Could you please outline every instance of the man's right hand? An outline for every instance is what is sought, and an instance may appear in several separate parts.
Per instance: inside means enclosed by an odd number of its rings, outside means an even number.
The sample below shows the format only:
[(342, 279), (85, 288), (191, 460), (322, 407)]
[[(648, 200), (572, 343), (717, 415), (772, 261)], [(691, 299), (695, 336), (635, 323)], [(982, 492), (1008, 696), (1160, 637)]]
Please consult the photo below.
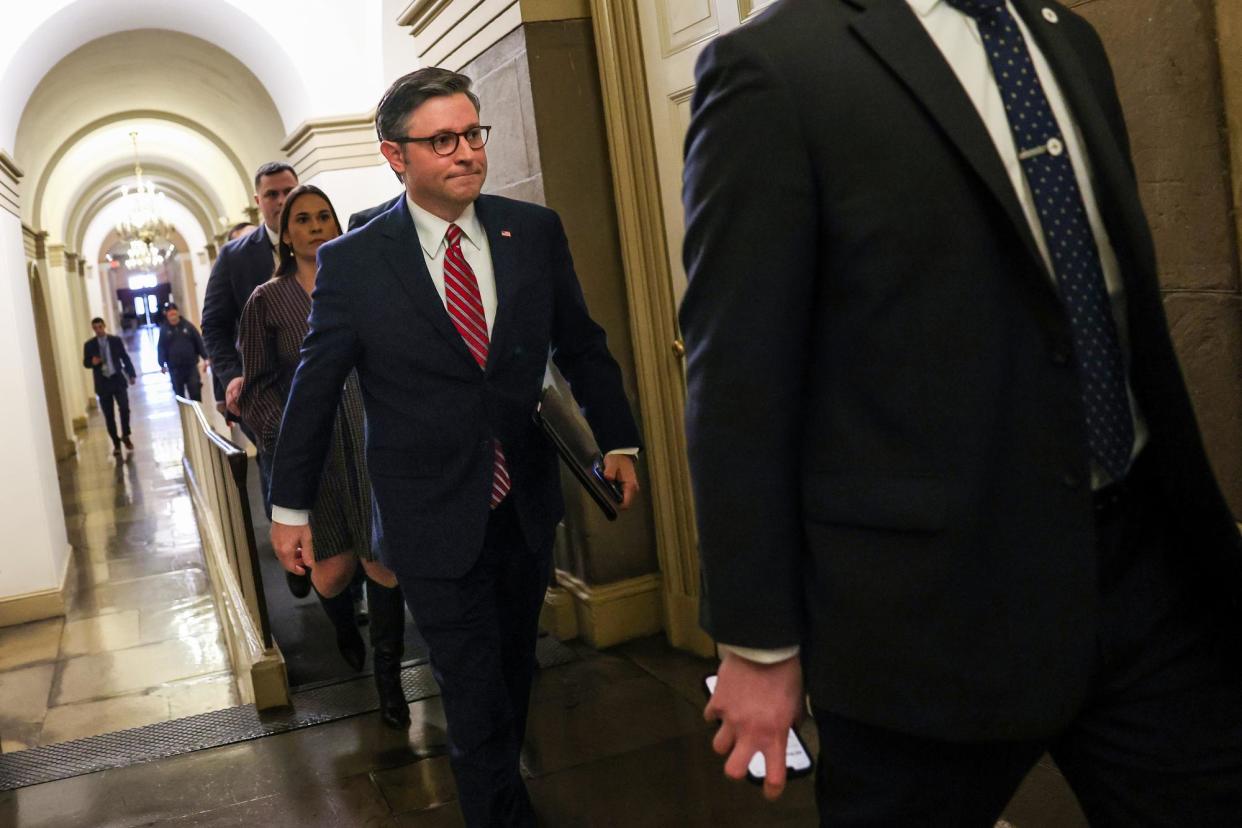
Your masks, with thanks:
[(244, 385), (244, 377), (237, 377), (230, 381), (226, 387), (225, 398), (226, 409), (234, 415), (240, 417), (241, 413), (238, 405), (238, 401)]
[(102, 358), (99, 356), (92, 356), (91, 360), (92, 364), (96, 366), (102, 364)]
[(271, 525), (270, 539), (275, 553), (282, 566), (289, 572), (302, 576), (313, 566), (314, 558), (312, 535), (309, 525), (288, 525), (273, 521)]
[(803, 691), (800, 659), (796, 656), (773, 664), (763, 664), (751, 661), (727, 651), (718, 672), (716, 688), (704, 712), (706, 721), (720, 721), (720, 727), (713, 741), (713, 747), (718, 754), (726, 756), (725, 775), (737, 780), (745, 778), (750, 759), (758, 752), (764, 755), (766, 771), (763, 789), (765, 797), (771, 800), (781, 796), (786, 782), (786, 749), (789, 729), (798, 719), (803, 708)]

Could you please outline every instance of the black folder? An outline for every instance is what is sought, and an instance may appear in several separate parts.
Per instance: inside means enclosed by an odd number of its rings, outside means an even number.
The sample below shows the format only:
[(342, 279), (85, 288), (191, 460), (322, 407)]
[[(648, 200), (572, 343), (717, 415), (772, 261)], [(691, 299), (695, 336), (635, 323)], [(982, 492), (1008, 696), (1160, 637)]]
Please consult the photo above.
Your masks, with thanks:
[(556, 448), (561, 458), (609, 520), (617, 520), (618, 507), (623, 498), (620, 488), (604, 477), (603, 458), (592, 432), (579, 411), (577, 403), (568, 392), (563, 392), (551, 381), (544, 388), (533, 417)]

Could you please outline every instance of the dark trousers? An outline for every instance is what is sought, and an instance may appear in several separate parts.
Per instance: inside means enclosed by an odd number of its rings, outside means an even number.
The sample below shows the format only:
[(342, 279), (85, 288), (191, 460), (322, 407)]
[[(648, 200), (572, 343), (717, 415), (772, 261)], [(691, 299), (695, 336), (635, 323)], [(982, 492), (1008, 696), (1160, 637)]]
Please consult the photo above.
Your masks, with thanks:
[(534, 674), (538, 618), (549, 577), (551, 550), (533, 551), (525, 544), (513, 505), (507, 501), (491, 514), (482, 553), (476, 565), (461, 579), (441, 580), (400, 577), (400, 584), (415, 621), (429, 647), (431, 667), (441, 689), (447, 724), (450, 760), (458, 790), (459, 803), (468, 826), (534, 826), (534, 815), (519, 769), (519, 756), (525, 732), (531, 685)]
[(201, 401), (201, 380), (197, 364), (189, 365), (180, 365), (168, 364), (168, 371), (174, 394), (190, 400)]
[[(107, 431), (114, 444), (118, 443), (121, 437), (130, 437), (130, 412), (127, 386), (122, 382), (117, 388), (97, 392), (97, 398), (104, 418)], [(121, 430), (118, 436), (115, 412), (113, 407), (114, 403), (119, 410)]]
[(1032, 766), (1048, 751), (1074, 791), (1092, 826), (1183, 826), (1197, 828), (1236, 826), (1242, 818), (1242, 653), (1217, 638), (1211, 621), (1170, 563), (1187, 553), (1168, 524), (1154, 485), (1139, 472), (1120, 499), (1099, 498), (1097, 512), (1099, 581), (1102, 613), (1096, 636), (1097, 658), (1090, 696), (1064, 731), (1040, 742), (950, 743), (910, 736), (842, 718), (824, 710), (815, 710), (822, 745), (816, 784), (822, 826), (941, 826), (990, 828)]

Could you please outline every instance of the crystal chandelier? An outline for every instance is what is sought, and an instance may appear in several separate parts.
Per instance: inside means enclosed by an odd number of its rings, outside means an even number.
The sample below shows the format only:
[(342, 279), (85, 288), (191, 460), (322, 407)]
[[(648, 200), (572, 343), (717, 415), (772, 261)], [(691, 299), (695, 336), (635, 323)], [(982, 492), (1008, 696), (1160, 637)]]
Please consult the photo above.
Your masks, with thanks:
[(121, 203), (124, 219), (115, 227), (118, 234), (123, 240), (139, 240), (149, 247), (157, 238), (168, 237), (174, 229), (166, 219), (165, 194), (156, 191), (153, 183), (144, 180), (141, 166), (138, 159), (137, 131), (129, 132), (134, 150), (134, 168), (137, 181), (133, 188), (121, 186)]
[(130, 271), (143, 270), (154, 270), (164, 263), (167, 257), (158, 247), (141, 239), (132, 239), (129, 243), (129, 247), (125, 255), (125, 267)]

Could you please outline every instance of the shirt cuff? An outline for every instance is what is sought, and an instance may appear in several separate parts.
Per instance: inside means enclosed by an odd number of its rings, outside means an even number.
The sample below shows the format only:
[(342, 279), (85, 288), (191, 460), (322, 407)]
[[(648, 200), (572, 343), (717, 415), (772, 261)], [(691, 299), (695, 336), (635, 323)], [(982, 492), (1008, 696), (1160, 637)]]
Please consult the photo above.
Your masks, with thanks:
[(310, 511), (306, 510), (291, 509), (276, 505), (272, 505), (272, 512), (271, 521), (274, 523), (279, 523), (292, 526), (299, 526), (308, 524)]
[(640, 449), (636, 447), (628, 447), (626, 448), (619, 448), (611, 450), (605, 455), (621, 455), (636, 456), (640, 453)]
[(718, 642), (717, 646), (719, 651), (737, 656), (749, 661), (761, 664), (775, 664), (796, 657), (800, 651), (799, 645), (773, 649), (762, 649), (734, 646)]

